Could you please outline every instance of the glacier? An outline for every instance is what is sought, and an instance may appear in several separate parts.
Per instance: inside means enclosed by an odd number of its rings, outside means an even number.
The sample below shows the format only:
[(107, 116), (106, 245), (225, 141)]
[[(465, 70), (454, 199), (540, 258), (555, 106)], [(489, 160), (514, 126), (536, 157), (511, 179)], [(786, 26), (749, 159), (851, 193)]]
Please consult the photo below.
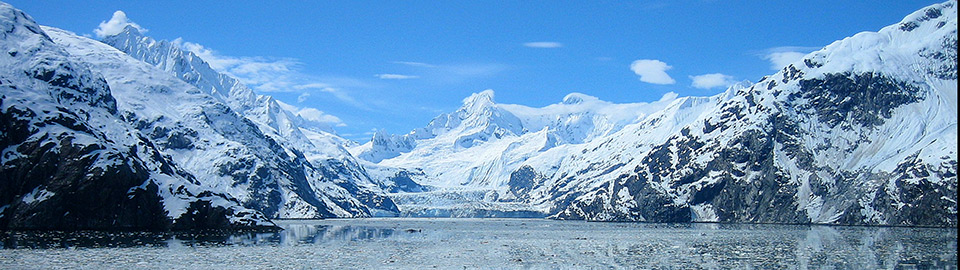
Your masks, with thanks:
[(916, 11), (898, 23), (873, 32), (864, 32), (836, 42), (814, 52), (755, 83), (741, 82), (711, 97), (679, 97), (668, 95), (656, 102), (632, 104), (611, 104), (583, 94), (572, 93), (559, 103), (541, 108), (495, 103), (493, 90), (483, 91), (465, 99), (462, 107), (453, 113), (440, 115), (428, 124), (405, 135), (377, 134), (371, 142), (350, 148), (353, 154), (373, 165), (398, 168), (432, 191), (418, 195), (395, 193), (402, 212), (432, 213), (472, 214), (461, 208), (479, 208), (500, 211), (533, 211), (552, 218), (606, 221), (796, 223), (867, 225), (956, 226), (957, 141), (956, 1), (949, 1)]
[(147, 230), (273, 228), (272, 218), (354, 218), (384, 216), (443, 217), (537, 217), (599, 221), (764, 223), (957, 227), (957, 1), (949, 1), (919, 9), (896, 24), (836, 41), (755, 82), (742, 81), (713, 96), (680, 96), (671, 92), (652, 102), (618, 104), (580, 93), (571, 93), (555, 104), (541, 107), (496, 103), (494, 90), (483, 90), (463, 99), (460, 109), (439, 115), (423, 127), (400, 135), (377, 131), (369, 142), (358, 144), (338, 136), (332, 127), (309, 123), (290, 105), (258, 93), (174, 41), (156, 40), (131, 27), (98, 41), (53, 27), (41, 26), (12, 6), (0, 3), (1, 48), (0, 65), (0, 229), (143, 229)]

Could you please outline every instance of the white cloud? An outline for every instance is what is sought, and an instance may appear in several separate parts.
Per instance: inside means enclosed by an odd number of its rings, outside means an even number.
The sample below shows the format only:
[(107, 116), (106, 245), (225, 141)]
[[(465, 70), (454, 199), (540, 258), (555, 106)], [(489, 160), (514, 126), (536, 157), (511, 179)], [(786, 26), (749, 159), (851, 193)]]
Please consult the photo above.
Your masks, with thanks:
[(420, 77), (418, 76), (409, 75), (393, 74), (376, 74), (375, 76), (380, 79), (395, 79), (399, 80), (406, 79), (415, 79)]
[(640, 81), (655, 84), (674, 84), (676, 81), (665, 72), (673, 67), (659, 60), (642, 59), (634, 61), (629, 68), (636, 74), (640, 76)]
[(772, 70), (779, 70), (788, 65), (802, 59), (807, 54), (813, 51), (820, 49), (820, 47), (809, 47), (787, 46), (782, 47), (777, 47), (768, 49), (760, 56), (764, 59), (770, 62)]
[(528, 42), (523, 44), (523, 46), (533, 48), (559, 48), (563, 46), (563, 44), (558, 42)]
[(460, 76), (468, 78), (487, 77), (494, 75), (507, 69), (508, 67), (504, 65), (498, 64), (474, 63), (476, 64), (464, 64), (443, 66), (442, 68), (451, 75)]
[(182, 48), (195, 54), (208, 63), (211, 67), (220, 72), (226, 73), (258, 91), (267, 92), (288, 92), (294, 90), (293, 86), (301, 84), (304, 75), (296, 71), (302, 65), (298, 60), (290, 58), (244, 57), (237, 57), (221, 55), (215, 51), (198, 44), (184, 41), (179, 38), (172, 42)]
[(300, 103), (304, 102), (305, 101), (310, 97), (310, 93), (309, 92), (305, 92), (303, 93), (297, 97), (297, 102)]
[[(237, 57), (221, 55), (215, 51), (198, 44), (184, 41), (178, 38), (172, 42), (182, 48), (195, 54), (208, 63), (214, 69), (237, 79), (242, 83), (260, 92), (304, 92), (313, 89), (330, 94), (345, 103), (360, 108), (367, 109), (367, 106), (359, 102), (340, 87), (363, 87), (362, 83), (348, 79), (323, 79), (300, 72), (299, 68), (303, 65), (298, 59), (288, 58), (253, 57)], [(343, 84), (328, 83), (323, 81), (337, 81)]]
[(733, 76), (726, 75), (719, 73), (714, 73), (712, 74), (706, 74), (694, 76), (689, 76), (692, 80), (692, 86), (696, 88), (703, 89), (709, 89), (719, 87), (727, 87), (736, 83)]
[(421, 62), (403, 61), (395, 61), (392, 63), (416, 67), (420, 67), (433, 68), (437, 66), (430, 64)]
[(310, 89), (319, 89), (322, 91), (326, 92), (330, 92), (335, 91), (329, 84), (323, 83), (310, 83), (306, 84), (298, 85), (294, 86), (294, 88), (299, 90)]
[(333, 126), (342, 127), (347, 125), (343, 121), (336, 116), (324, 113), (324, 112), (314, 108), (303, 108), (296, 112), (296, 114), (306, 121), (310, 122), (321, 123)]
[(331, 131), (333, 130), (328, 128), (332, 126), (342, 127), (347, 125), (338, 117), (334, 116), (314, 108), (304, 107), (303, 108), (295, 106), (279, 101), (277, 101), (281, 108), (303, 119), (305, 123), (300, 123), (303, 127), (312, 128), (316, 128), (327, 131)]
[(376, 74), (375, 76), (382, 79), (412, 79), (416, 78), (443, 84), (461, 82), (467, 80), (490, 77), (498, 74), (510, 68), (510, 66), (496, 63), (472, 63), (440, 64), (405, 61), (395, 61), (391, 63), (426, 69), (418, 69), (417, 72), (422, 74), (422, 76), (418, 76), (395, 74)]
[(798, 61), (807, 54), (799, 52), (775, 52), (769, 54), (764, 57), (766, 60), (770, 61), (771, 65), (771, 69), (778, 70), (794, 62)]
[(94, 29), (94, 32), (97, 37), (102, 38), (108, 36), (119, 34), (128, 25), (133, 27), (142, 33), (148, 32), (148, 30), (133, 22), (128, 19), (126, 15), (123, 11), (117, 10), (109, 21), (103, 21), (99, 24), (98, 28)]

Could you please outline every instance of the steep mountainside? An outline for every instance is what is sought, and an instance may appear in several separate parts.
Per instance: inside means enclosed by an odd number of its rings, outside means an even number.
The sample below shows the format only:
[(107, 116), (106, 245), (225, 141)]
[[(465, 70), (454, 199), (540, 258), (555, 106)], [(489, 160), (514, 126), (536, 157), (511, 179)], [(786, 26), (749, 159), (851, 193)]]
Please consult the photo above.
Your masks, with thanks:
[[(541, 108), (495, 103), (493, 91), (487, 90), (464, 99), (462, 107), (455, 112), (438, 116), (426, 127), (415, 130), (404, 136), (376, 134), (371, 142), (351, 149), (353, 153), (372, 162), (382, 159), (377, 164), (367, 164), (370, 174), (388, 178), (393, 182), (408, 178), (427, 187), (428, 192), (404, 192), (391, 194), (406, 215), (419, 216), (447, 215), (460, 216), (542, 216), (549, 211), (549, 204), (532, 204), (518, 200), (540, 183), (513, 183), (510, 176), (527, 165), (556, 171), (561, 161), (581, 151), (584, 144), (609, 137), (628, 125), (642, 120), (667, 108), (677, 97), (670, 93), (655, 103), (615, 104), (577, 93), (568, 95), (562, 102)], [(688, 106), (680, 110), (686, 113), (692, 109)]]
[(899, 23), (875, 32), (864, 32), (832, 44), (754, 84), (741, 83), (716, 96), (674, 98), (612, 110), (633, 115), (603, 114), (608, 104), (570, 113), (574, 104), (599, 102), (576, 94), (561, 103), (542, 108), (495, 104), (489, 90), (467, 98), (459, 111), (437, 117), (427, 127), (403, 136), (379, 135), (373, 141), (350, 151), (380, 166), (395, 167), (421, 183), (436, 187), (429, 192), (393, 194), (405, 212), (475, 215), (478, 211), (449, 211), (458, 208), (480, 208), (501, 211), (534, 211), (560, 219), (625, 220), (664, 222), (701, 221), (956, 226), (957, 116), (957, 42), (956, 1), (950, 1), (919, 10)]
[[(129, 54), (103, 43), (52, 28), (45, 28), (54, 40), (64, 46), (68, 53), (78, 61), (87, 63), (104, 77), (117, 98), (118, 107), (125, 120), (155, 142), (161, 152), (180, 164), (203, 184), (218, 190), (223, 190), (240, 200), (244, 206), (258, 210), (273, 218), (362, 217), (395, 213), (397, 208), (390, 199), (379, 195), (379, 188), (371, 182), (342, 147), (327, 144), (318, 146), (308, 139), (295, 124), (294, 117), (271, 98), (258, 96), (235, 80), (215, 72), (203, 61), (191, 53), (185, 52), (165, 41), (158, 42), (139, 34), (130, 26), (120, 35), (108, 37), (106, 41), (127, 45)], [(142, 57), (144, 62), (130, 56)]]
[(492, 89), (471, 95), (457, 111), (437, 116), (430, 123), (403, 136), (377, 132), (369, 143), (352, 147), (328, 127), (311, 125), (278, 100), (256, 93), (236, 79), (214, 70), (207, 62), (176, 43), (145, 37), (132, 26), (100, 42), (55, 28), (41, 27), (20, 11), (0, 2), (0, 143), (0, 229), (209, 229), (274, 227), (266, 218), (300, 218), (389, 216), (542, 217), (604, 221), (812, 223), (862, 225), (957, 226), (957, 2), (953, 0), (918, 10), (897, 24), (837, 41), (754, 83), (743, 82), (711, 97), (679, 97), (672, 92), (650, 103), (616, 104), (574, 92), (558, 103), (541, 108), (495, 103)]
[[(901, 22), (874, 33), (866, 32), (835, 42), (749, 87), (737, 90), (734, 96), (702, 115), (667, 140), (636, 156), (633, 162), (610, 165), (629, 168), (596, 188), (573, 196), (573, 202), (557, 204), (557, 218), (580, 218), (600, 220), (698, 221), (907, 225), (956, 226), (957, 144), (957, 36), (956, 1), (952, 1), (922, 9), (908, 16)], [(600, 148), (593, 151), (612, 152), (616, 149)]]
[(0, 49), (5, 52), (0, 58), (0, 168), (0, 229), (137, 229), (148, 230), (193, 229), (262, 228), (276, 227), (260, 213), (240, 206), (238, 201), (230, 196), (199, 184), (196, 178), (160, 152), (155, 144), (126, 122), (108, 83), (84, 64), (76, 61), (27, 15), (4, 3), (0, 3)]

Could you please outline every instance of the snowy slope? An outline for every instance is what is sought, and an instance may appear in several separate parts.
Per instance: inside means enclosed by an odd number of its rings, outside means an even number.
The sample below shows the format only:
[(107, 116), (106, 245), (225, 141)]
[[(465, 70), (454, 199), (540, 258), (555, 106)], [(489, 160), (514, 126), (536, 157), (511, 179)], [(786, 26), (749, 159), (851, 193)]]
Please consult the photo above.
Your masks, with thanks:
[[(335, 135), (331, 127), (320, 123), (309, 123), (292, 111), (292, 106), (280, 102), (268, 96), (258, 95), (238, 80), (215, 70), (206, 62), (196, 55), (183, 49), (176, 43), (163, 40), (158, 41), (142, 35), (136, 28), (129, 26), (118, 34), (105, 37), (103, 41), (135, 58), (150, 64), (179, 78), (183, 81), (198, 88), (205, 93), (227, 105), (233, 110), (256, 123), (263, 133), (281, 142), (305, 151), (306, 155), (314, 159), (341, 158), (349, 156), (341, 146), (346, 141)], [(304, 132), (318, 133), (318, 140), (312, 141)]]
[(950, 1), (914, 12), (901, 22), (874, 32), (864, 32), (831, 44), (755, 84), (743, 82), (714, 97), (667, 97), (649, 104), (609, 104), (581, 94), (571, 94), (561, 103), (539, 108), (494, 103), (492, 90), (474, 94), (454, 113), (440, 115), (425, 127), (402, 136), (378, 134), (372, 142), (350, 149), (355, 155), (382, 166), (408, 172), (416, 182), (434, 187), (430, 192), (392, 194), (404, 212), (469, 213), (469, 208), (542, 212), (555, 218), (600, 220), (757, 222), (955, 226), (957, 168), (956, 1)]
[(198, 184), (196, 179), (158, 151), (155, 145), (141, 133), (125, 122), (108, 83), (84, 63), (76, 61), (27, 15), (5, 3), (0, 3), (0, 48), (5, 52), (0, 62), (0, 158), (0, 229), (147, 229), (151, 230), (251, 228), (276, 226), (260, 213), (240, 206), (237, 200), (223, 193)]
[[(235, 111), (255, 123), (262, 133), (290, 151), (303, 153), (312, 166), (321, 172), (326, 181), (332, 182), (350, 194), (345, 194), (336, 188), (327, 188), (326, 192), (336, 196), (335, 201), (358, 200), (369, 211), (358, 211), (390, 215), (395, 214), (396, 208), (390, 200), (377, 194), (382, 193), (380, 186), (372, 182), (358, 162), (343, 146), (356, 143), (338, 136), (329, 125), (306, 120), (295, 112), (297, 108), (274, 99), (268, 96), (254, 94), (251, 89), (236, 79), (216, 71), (206, 62), (194, 54), (185, 50), (175, 43), (162, 40), (158, 41), (144, 36), (132, 27), (127, 27), (120, 34), (104, 37), (104, 42), (130, 55), (176, 76), (216, 98), (223, 100)], [(339, 216), (366, 215), (362, 213), (354, 213), (350, 215), (338, 214)], [(354, 209), (347, 212), (359, 212)]]
[(343, 146), (356, 143), (338, 136), (331, 127), (323, 123), (306, 120), (295, 112), (297, 108), (267, 96), (255, 94), (251, 89), (236, 79), (215, 70), (206, 62), (194, 54), (185, 50), (177, 43), (164, 40), (157, 40), (144, 36), (131, 26), (117, 34), (105, 37), (104, 42), (138, 59), (163, 70), (200, 89), (211, 96), (226, 103), (234, 111), (255, 123), (262, 133), (285, 148), (300, 152), (316, 167), (325, 171), (325, 176), (345, 189), (350, 190), (365, 205), (371, 208), (388, 211), (396, 211), (389, 201), (374, 194), (379, 192), (378, 187), (372, 183), (356, 160)]
[(401, 136), (377, 133), (371, 142), (351, 149), (354, 154), (376, 164), (367, 164), (370, 171), (385, 171), (381, 168), (398, 168), (385, 175), (402, 174), (417, 183), (431, 187), (429, 192), (396, 194), (390, 195), (400, 206), (405, 215), (441, 215), (470, 216), (474, 214), (491, 216), (541, 216), (549, 210), (549, 205), (523, 203), (517, 200), (527, 194), (516, 191), (518, 183), (509, 183), (513, 174), (524, 166), (533, 166), (555, 170), (563, 159), (572, 155), (586, 143), (609, 137), (629, 124), (639, 122), (664, 109), (675, 101), (676, 95), (670, 92), (659, 101), (651, 103), (613, 104), (579, 93), (570, 94), (559, 103), (540, 108), (509, 104), (496, 104), (493, 90), (486, 90), (464, 99), (463, 106), (453, 113), (439, 115), (426, 126)]
[[(358, 166), (318, 158), (312, 163), (301, 149), (316, 151), (325, 149), (316, 147), (301, 134), (297, 138), (305, 138), (300, 141), (285, 140), (291, 133), (282, 134), (282, 130), (300, 132), (290, 121), (274, 121), (278, 128), (252, 120), (234, 110), (229, 103), (252, 114), (290, 116), (271, 98), (246, 95), (245, 87), (235, 86), (230, 94), (204, 83), (203, 76), (209, 73), (173, 73), (136, 59), (106, 44), (52, 28), (45, 28), (57, 42), (63, 44), (72, 57), (89, 65), (104, 76), (117, 98), (118, 107), (125, 119), (155, 142), (163, 153), (180, 164), (203, 184), (217, 190), (223, 190), (240, 200), (245, 206), (259, 210), (271, 217), (364, 217), (375, 213), (395, 211), (392, 202), (363, 186), (358, 186), (355, 179), (364, 175)], [(188, 57), (193, 65), (206, 66), (202, 61), (188, 53), (173, 49), (168, 45), (159, 46), (163, 52), (174, 52), (161, 59), (179, 63), (189, 62), (180, 57)], [(138, 40), (148, 44), (159, 44), (151, 39), (141, 36)], [(199, 87), (188, 83), (184, 77), (194, 78)], [(185, 65), (176, 70), (191, 70), (192, 65)], [(218, 76), (218, 81), (231, 81)]]
[(359, 157), (386, 166), (423, 170), (427, 174), (425, 184), (448, 188), (457, 187), (494, 188), (503, 186), (516, 166), (529, 158), (546, 152), (555, 147), (573, 144), (579, 144), (612, 134), (628, 124), (640, 121), (650, 113), (662, 109), (676, 97), (671, 93), (660, 101), (652, 103), (613, 104), (579, 93), (570, 94), (560, 103), (541, 108), (533, 108), (520, 105), (494, 103), (494, 91), (486, 90), (464, 99), (462, 107), (455, 112), (438, 116), (426, 126), (403, 136), (391, 135), (378, 132), (370, 142), (350, 150)]
[[(559, 204), (557, 217), (605, 220), (704, 221), (956, 226), (956, 163), (957, 157), (956, 128), (956, 2), (952, 1), (922, 9), (906, 17), (902, 22), (874, 32), (865, 32), (831, 44), (751, 86), (737, 91), (729, 100), (706, 112), (666, 141), (622, 164), (631, 171), (605, 181), (598, 188), (575, 195), (572, 202)], [(601, 148), (601, 152), (615, 153), (617, 149)]]

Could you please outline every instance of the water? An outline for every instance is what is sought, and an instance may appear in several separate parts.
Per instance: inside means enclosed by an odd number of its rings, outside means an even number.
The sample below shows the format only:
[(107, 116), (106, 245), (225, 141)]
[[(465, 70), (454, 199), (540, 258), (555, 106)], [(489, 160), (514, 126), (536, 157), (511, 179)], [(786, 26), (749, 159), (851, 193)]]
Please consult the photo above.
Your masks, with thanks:
[(284, 220), (277, 223), (286, 229), (278, 233), (208, 234), (104, 233), (100, 232), (72, 233), (0, 232), (0, 269), (104, 268), (193, 269), (277, 269), (354, 269), (407, 268), (472, 269), (476, 268), (541, 269), (639, 268), (644, 269), (957, 269), (957, 229), (778, 225), (594, 223), (576, 221), (557, 221), (534, 219), (444, 219), (378, 218), (346, 220)]

